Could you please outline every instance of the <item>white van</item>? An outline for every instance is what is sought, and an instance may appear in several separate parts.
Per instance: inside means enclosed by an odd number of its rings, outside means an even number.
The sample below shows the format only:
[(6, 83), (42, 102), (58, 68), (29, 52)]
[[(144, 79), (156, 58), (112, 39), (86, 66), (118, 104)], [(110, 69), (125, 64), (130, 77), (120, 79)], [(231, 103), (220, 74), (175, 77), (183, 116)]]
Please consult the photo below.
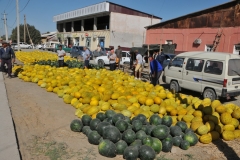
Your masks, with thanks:
[(175, 90), (175, 92), (179, 92), (183, 88), (199, 92), (203, 95), (203, 98), (210, 98), (212, 101), (220, 97), (231, 98), (240, 95), (240, 56), (232, 54), (227, 53), (213, 52), (203, 52), (199, 51), (197, 52), (188, 52), (182, 53), (176, 56), (169, 64), (165, 69), (163, 77), (163, 82), (170, 84), (170, 89)]
[(46, 42), (46, 45), (45, 50), (52, 51), (54, 51), (56, 46), (54, 45), (59, 44), (60, 44), (60, 42), (52, 41), (48, 41), (50, 42)]

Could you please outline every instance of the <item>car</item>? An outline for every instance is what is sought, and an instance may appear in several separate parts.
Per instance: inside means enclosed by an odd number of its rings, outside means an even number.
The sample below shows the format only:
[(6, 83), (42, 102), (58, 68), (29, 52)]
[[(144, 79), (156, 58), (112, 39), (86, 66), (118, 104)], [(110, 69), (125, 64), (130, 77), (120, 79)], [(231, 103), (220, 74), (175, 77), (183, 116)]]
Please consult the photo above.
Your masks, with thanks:
[(23, 49), (31, 49), (32, 47), (32, 46), (28, 44), (23, 42), (19, 42), (20, 48)]
[(37, 44), (39, 45), (36, 45), (37, 50), (38, 49), (42, 49), (42, 45), (41, 44)]
[(164, 53), (165, 57), (165, 61), (164, 59), (162, 67), (163, 69), (164, 71), (164, 69), (169, 63), (176, 55), (172, 53)]
[[(82, 57), (83, 55), (84, 49), (83, 51), (83, 46), (72, 46), (71, 51), (70, 49), (70, 54), (72, 58), (78, 58), (76, 57), (80, 56)], [(93, 54), (89, 48), (86, 48), (89, 50), (90, 54), (90, 60), (94, 59), (93, 58)]]
[[(104, 67), (104, 65), (109, 65), (109, 60), (107, 55), (103, 55), (105, 56), (100, 56), (95, 59), (95, 63), (99, 65), (100, 67)], [(121, 65), (128, 63), (130, 63), (130, 55), (128, 51), (122, 51), (122, 58), (120, 62)]]
[(230, 99), (240, 95), (240, 85), (239, 81), (240, 71), (240, 59), (239, 55), (229, 54), (230, 53), (213, 52), (193, 51), (191, 52), (185, 52), (177, 55), (169, 64), (165, 69), (162, 79), (166, 84), (170, 84), (170, 89), (177, 93), (183, 88), (201, 93), (204, 99), (207, 98), (211, 99), (211, 101), (215, 100), (219, 98), (225, 98)]
[[(14, 51), (18, 51), (18, 44), (17, 43), (13, 43), (12, 42), (11, 47)], [(21, 52), (21, 48), (20, 46), (20, 50)]]
[(107, 52), (109, 52), (104, 48), (102, 46), (100, 52), (96, 51), (97, 50), (93, 51), (93, 57), (106, 56), (107, 56)]
[(59, 46), (62, 46), (62, 51), (63, 49), (66, 53), (70, 53), (71, 49), (72, 48), (69, 48), (65, 45), (60, 44), (56, 44), (55, 46), (55, 50), (53, 51), (57, 52), (58, 49), (59, 51)]

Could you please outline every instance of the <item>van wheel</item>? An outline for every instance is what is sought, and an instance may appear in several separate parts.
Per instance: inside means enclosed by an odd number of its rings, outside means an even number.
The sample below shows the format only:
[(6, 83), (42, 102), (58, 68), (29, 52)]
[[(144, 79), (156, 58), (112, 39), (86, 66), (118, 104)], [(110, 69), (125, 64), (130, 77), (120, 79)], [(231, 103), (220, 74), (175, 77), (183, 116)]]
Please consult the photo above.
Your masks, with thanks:
[(170, 90), (174, 90), (176, 93), (179, 92), (179, 86), (177, 82), (175, 81), (171, 81), (170, 86)]
[(207, 88), (209, 89), (206, 89), (203, 93), (203, 98), (210, 98), (212, 101), (216, 99), (217, 98), (216, 94), (213, 89)]

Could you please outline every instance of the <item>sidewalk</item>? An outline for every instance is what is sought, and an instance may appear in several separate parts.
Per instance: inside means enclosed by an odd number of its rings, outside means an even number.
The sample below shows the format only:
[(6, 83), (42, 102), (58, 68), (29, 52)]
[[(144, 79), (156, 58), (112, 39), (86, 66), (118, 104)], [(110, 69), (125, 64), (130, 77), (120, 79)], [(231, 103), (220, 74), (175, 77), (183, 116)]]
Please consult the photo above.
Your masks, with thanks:
[(4, 80), (4, 78), (2, 72), (0, 72), (0, 160), (19, 160), (21, 159), (20, 156), (16, 139), (16, 136), (13, 123), (12, 117), (10, 109), (8, 102)]

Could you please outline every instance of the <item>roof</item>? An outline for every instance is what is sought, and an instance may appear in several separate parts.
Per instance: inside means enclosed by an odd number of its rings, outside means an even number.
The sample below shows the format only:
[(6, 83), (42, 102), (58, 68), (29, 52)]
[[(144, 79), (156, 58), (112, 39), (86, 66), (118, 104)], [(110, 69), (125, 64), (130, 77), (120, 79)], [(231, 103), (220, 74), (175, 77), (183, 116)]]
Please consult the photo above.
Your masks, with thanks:
[[(106, 1), (102, 2), (91, 5), (77, 9), (67, 12), (63, 13), (53, 16), (53, 22), (56, 22), (71, 19), (79, 17), (87, 16), (89, 15), (102, 13), (107, 12), (111, 12), (110, 7), (111, 3), (112, 5), (116, 5), (130, 10), (135, 11), (140, 13), (145, 14), (149, 16), (152, 16), (153, 18), (162, 19), (162, 18), (140, 11), (124, 6), (114, 3), (113, 3), (109, 1)], [(114, 12), (113, 10), (112, 12)]]
[(184, 52), (177, 55), (179, 57), (184, 56), (198, 58), (206, 58), (206, 57), (210, 59), (213, 59), (224, 60), (228, 57), (231, 58), (240, 59), (239, 55), (232, 54), (230, 53), (218, 52), (214, 52), (198, 51), (193, 51), (189, 52)]
[(41, 37), (46, 37), (51, 36), (57, 34), (57, 32), (55, 31), (53, 32), (45, 33), (41, 34)]
[(206, 12), (208, 12), (212, 10), (217, 10), (219, 8), (224, 7), (230, 5), (237, 5), (235, 4), (240, 2), (237, 1), (232, 1), (225, 3), (215, 6), (208, 8), (198, 11), (194, 12), (178, 17), (165, 21), (152, 25), (144, 27), (147, 29), (159, 26), (162, 26), (168, 23), (183, 19), (190, 17), (196, 16), (202, 14)]

